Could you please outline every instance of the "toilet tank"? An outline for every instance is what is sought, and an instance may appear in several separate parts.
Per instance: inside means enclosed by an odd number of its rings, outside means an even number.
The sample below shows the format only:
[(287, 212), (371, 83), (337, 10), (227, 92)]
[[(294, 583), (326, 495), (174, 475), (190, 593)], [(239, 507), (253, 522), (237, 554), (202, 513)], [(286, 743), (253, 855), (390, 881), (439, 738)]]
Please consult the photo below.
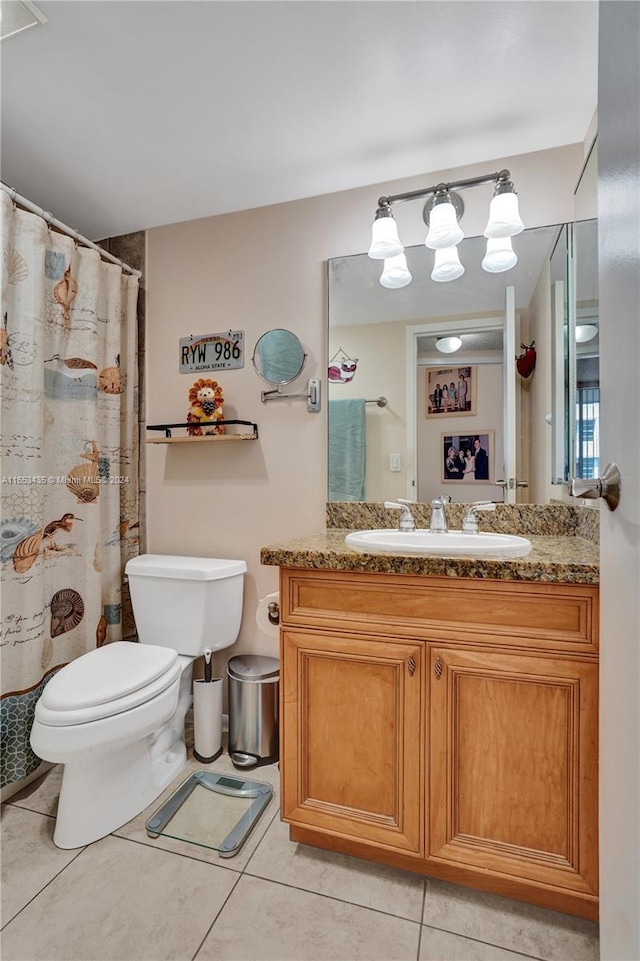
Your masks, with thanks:
[(144, 554), (128, 561), (125, 568), (129, 581), (131, 600), (140, 642), (171, 648), (184, 655), (194, 657), (200, 656), (206, 648), (217, 650), (232, 646), (237, 638), (242, 617), (243, 581), (247, 567), (244, 561), (213, 558)]

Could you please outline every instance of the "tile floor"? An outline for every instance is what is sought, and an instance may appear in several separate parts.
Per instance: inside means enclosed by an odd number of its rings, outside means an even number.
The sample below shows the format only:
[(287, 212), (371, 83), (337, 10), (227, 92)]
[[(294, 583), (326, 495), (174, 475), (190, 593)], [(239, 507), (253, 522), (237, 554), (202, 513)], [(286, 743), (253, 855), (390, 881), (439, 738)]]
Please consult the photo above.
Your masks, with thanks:
[[(275, 766), (261, 768), (251, 776), (272, 783), (277, 792), (239, 855), (222, 861), (215, 852), (166, 838), (150, 839), (143, 824), (160, 801), (110, 836), (81, 850), (59, 851), (51, 841), (62, 769), (57, 767), (2, 805), (2, 911), (1, 956), (4, 961), (275, 961), (519, 961), (530, 958), (546, 961), (598, 961), (598, 925), (562, 914), (293, 843), (278, 816), (278, 770)], [(201, 765), (191, 760), (164, 796)], [(209, 769), (235, 773), (225, 753)]]

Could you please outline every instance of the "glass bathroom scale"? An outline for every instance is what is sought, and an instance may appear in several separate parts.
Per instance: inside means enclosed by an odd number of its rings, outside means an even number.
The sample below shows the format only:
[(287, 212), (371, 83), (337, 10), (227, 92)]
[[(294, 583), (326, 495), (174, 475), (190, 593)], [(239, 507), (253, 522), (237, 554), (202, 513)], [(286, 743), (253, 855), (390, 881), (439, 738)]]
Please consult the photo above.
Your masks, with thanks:
[(273, 788), (267, 783), (244, 779), (214, 772), (197, 771), (189, 776), (180, 786), (147, 821), (145, 827), (149, 837), (156, 838), (161, 835), (218, 851), (221, 857), (231, 857), (237, 854), (273, 796)]

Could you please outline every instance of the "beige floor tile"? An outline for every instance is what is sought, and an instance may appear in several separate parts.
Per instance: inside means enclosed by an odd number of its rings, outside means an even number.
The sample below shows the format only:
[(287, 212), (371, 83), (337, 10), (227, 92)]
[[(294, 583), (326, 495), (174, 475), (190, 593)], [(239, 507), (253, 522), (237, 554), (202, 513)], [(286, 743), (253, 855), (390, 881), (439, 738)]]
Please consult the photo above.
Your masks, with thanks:
[(10, 798), (6, 803), (44, 814), (56, 816), (58, 800), (62, 778), (63, 766), (57, 765), (49, 771), (15, 795)]
[(508, 899), (443, 882), (429, 880), (427, 884), (423, 924), (485, 942), (546, 961), (597, 961), (599, 954), (598, 925), (592, 922)]
[(418, 961), (527, 961), (525, 956), (495, 946), (429, 927), (423, 927)]
[(244, 875), (240, 879), (198, 954), (197, 961), (318, 961), (414, 961), (418, 952), (419, 924), (325, 897)]
[[(243, 870), (279, 808), (279, 774), (277, 765), (265, 765), (243, 775), (234, 768), (228, 756), (225, 752), (214, 762), (207, 766), (190, 758), (185, 767), (161, 796), (139, 815), (122, 827), (113, 832), (116, 836), (134, 840), (152, 847), (180, 854), (238, 872)], [(192, 773), (200, 770), (211, 771), (268, 783), (274, 788), (274, 796), (237, 855), (227, 859), (220, 858), (217, 852), (197, 845), (163, 836), (151, 839), (146, 833), (145, 824), (148, 819), (183, 782)]]
[(202, 939), (231, 891), (237, 876), (216, 867), (118, 838), (108, 837), (85, 848), (67, 868), (3, 930), (2, 961), (166, 961), (191, 961)]
[(358, 859), (296, 843), (289, 841), (289, 827), (276, 818), (272, 822), (246, 868), (246, 873), (345, 901), (420, 922), (423, 902), (424, 881), (420, 876)]
[(52, 835), (55, 821), (50, 817), (9, 804), (3, 804), (1, 817), (2, 835), (2, 902), (1, 924), (5, 925), (61, 871), (78, 855), (78, 851), (63, 851), (53, 846)]

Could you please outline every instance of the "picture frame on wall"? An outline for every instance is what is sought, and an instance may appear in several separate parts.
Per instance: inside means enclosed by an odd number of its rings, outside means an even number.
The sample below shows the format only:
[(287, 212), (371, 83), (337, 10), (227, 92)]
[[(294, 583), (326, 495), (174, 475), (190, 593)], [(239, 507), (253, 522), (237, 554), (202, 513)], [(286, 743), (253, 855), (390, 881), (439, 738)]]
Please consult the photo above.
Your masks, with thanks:
[(494, 429), (459, 434), (445, 433), (441, 434), (441, 483), (476, 484), (493, 484), (495, 477), (494, 454)]
[(459, 366), (444, 368), (426, 368), (425, 417), (473, 416), (476, 414), (477, 372), (477, 366)]

